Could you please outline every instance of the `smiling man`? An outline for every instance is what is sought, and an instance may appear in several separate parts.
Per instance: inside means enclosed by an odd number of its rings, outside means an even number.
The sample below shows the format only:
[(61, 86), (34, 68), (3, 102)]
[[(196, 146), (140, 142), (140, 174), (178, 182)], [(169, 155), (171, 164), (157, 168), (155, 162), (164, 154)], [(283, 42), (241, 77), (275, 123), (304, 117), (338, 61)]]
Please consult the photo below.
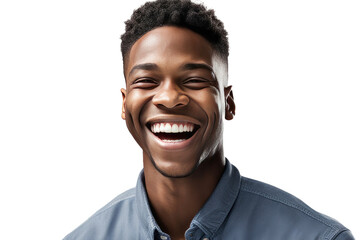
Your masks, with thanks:
[(127, 240), (138, 239), (173, 240), (186, 239), (190, 240), (247, 239), (305, 240), (316, 239), (353, 239), (350, 231), (334, 220), (313, 210), (298, 199), (287, 193), (269, 185), (240, 176), (238, 170), (224, 157), (223, 142), (223, 132), (224, 120), (231, 120), (235, 113), (235, 106), (232, 90), (227, 81), (228, 40), (226, 32), (221, 21), (216, 18), (212, 10), (207, 10), (204, 6), (185, 0), (161, 0), (153, 2), (149, 2), (134, 12), (130, 20), (126, 22), (126, 32), (122, 35), (122, 49), (126, 89), (121, 89), (123, 98), (122, 115), (131, 134), (142, 149), (144, 169), (140, 174), (136, 188), (130, 190), (120, 195), (65, 238), (87, 240), (114, 239)]

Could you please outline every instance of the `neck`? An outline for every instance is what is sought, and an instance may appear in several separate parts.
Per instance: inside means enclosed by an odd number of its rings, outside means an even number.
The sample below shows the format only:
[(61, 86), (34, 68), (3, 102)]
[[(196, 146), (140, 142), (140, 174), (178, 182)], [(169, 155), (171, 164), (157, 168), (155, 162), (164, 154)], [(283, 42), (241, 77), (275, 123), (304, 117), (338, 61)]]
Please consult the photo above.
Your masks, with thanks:
[(184, 233), (189, 227), (192, 220), (213, 192), (224, 170), (225, 162), (223, 151), (219, 151), (209, 158), (203, 161), (195, 171), (189, 176), (181, 178), (175, 178), (167, 177), (158, 172), (149, 159), (144, 155), (144, 170), (146, 190), (148, 195), (153, 214), (158, 224), (162, 230), (170, 235), (172, 239), (184, 239)]

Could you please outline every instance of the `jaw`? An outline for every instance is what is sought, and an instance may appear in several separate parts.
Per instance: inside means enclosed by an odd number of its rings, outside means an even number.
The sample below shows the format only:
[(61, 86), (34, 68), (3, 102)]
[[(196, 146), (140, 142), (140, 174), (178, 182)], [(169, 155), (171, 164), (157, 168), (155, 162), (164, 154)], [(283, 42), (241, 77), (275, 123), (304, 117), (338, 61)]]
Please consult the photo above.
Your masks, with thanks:
[[(146, 149), (144, 149), (144, 167), (146, 166), (152, 168), (166, 177), (177, 178), (191, 176), (203, 162), (218, 156), (223, 156), (222, 138), (211, 138), (206, 137), (206, 129), (200, 128), (187, 140), (179, 144), (162, 143), (160, 139), (147, 128), (146, 129)], [(176, 147), (172, 146), (176, 144)]]
[(154, 133), (147, 127), (145, 128), (146, 144), (146, 152), (144, 148), (144, 161), (146, 160), (152, 164), (161, 174), (167, 177), (184, 177), (190, 175), (195, 170), (198, 165), (199, 159), (201, 155), (202, 145), (202, 138), (203, 132), (199, 125), (192, 133), (171, 134), (163, 134)]

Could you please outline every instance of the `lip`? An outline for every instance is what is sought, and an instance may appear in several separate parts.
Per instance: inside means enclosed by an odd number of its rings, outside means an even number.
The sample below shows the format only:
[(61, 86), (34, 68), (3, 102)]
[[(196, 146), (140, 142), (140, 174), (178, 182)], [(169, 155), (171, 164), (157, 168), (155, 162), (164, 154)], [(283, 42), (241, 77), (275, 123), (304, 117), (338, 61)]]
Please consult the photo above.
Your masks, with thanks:
[(192, 123), (196, 126), (197, 124), (198, 128), (197, 130), (190, 138), (180, 142), (165, 142), (163, 141), (152, 132), (151, 131), (147, 126), (146, 128), (146, 132), (147, 130), (149, 135), (150, 134), (153, 141), (157, 143), (162, 149), (167, 150), (181, 150), (191, 145), (195, 140), (198, 134), (201, 125), (199, 121), (190, 117), (186, 116), (172, 115), (161, 115), (163, 116), (158, 116), (148, 119), (146, 125), (149, 126), (153, 123), (162, 122), (174, 122), (172, 123), (181, 122), (187, 122)]

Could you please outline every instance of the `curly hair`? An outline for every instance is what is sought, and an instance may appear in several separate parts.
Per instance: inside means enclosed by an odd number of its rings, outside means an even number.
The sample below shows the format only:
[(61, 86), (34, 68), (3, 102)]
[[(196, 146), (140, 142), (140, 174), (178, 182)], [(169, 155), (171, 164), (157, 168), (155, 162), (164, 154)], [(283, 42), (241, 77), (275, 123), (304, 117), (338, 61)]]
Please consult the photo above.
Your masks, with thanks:
[(226, 31), (223, 24), (215, 15), (213, 10), (208, 10), (204, 5), (194, 3), (189, 0), (158, 0), (151, 2), (147, 2), (139, 8), (134, 11), (130, 19), (125, 22), (125, 32), (121, 37), (121, 49), (124, 65), (125, 63), (126, 57), (134, 43), (146, 33), (158, 27), (169, 25), (187, 28), (199, 34), (209, 41), (213, 48), (227, 64), (227, 61), (229, 53), (229, 45)]

